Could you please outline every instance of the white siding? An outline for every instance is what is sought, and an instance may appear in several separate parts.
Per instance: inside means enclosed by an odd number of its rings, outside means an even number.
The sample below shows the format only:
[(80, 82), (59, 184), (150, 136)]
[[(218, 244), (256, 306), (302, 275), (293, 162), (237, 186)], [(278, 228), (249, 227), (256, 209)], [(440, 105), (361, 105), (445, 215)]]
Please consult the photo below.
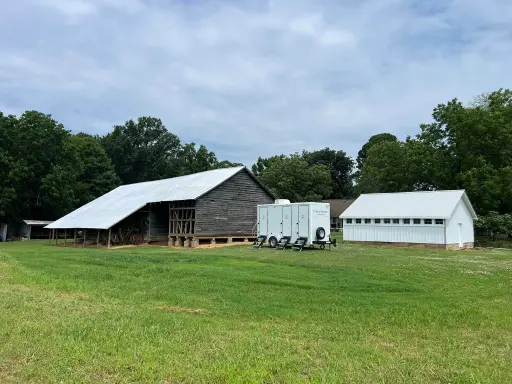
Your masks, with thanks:
[(463, 243), (474, 243), (474, 236), (473, 219), (466, 205), (462, 199), (456, 207), (452, 216), (448, 221), (446, 231), (447, 240), (447, 244), (459, 244), (459, 223), (461, 223), (461, 234)]
[(412, 243), (439, 244), (445, 244), (445, 229), (444, 225), (415, 225), (399, 224), (395, 225), (383, 224), (344, 224), (343, 236), (344, 240), (351, 241), (384, 242)]

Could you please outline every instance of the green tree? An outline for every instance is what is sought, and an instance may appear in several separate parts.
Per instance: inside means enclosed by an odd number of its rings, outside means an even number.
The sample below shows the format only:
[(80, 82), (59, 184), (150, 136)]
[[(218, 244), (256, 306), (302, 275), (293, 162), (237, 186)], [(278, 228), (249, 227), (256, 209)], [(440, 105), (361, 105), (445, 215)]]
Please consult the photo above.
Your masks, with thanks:
[(225, 160), (221, 161), (219, 161), (216, 165), (216, 169), (223, 168), (227, 168), (243, 166), (243, 164), (241, 163), (232, 162)]
[(77, 201), (78, 206), (83, 205), (119, 186), (120, 180), (116, 174), (110, 159), (98, 141), (92, 136), (82, 133), (69, 137), (70, 152), (75, 155), (75, 163), (72, 170), (75, 174), (76, 183), (73, 188)]
[(353, 196), (354, 191), (353, 178), (352, 171), (353, 173), (354, 162), (343, 150), (336, 150), (328, 148), (324, 148), (313, 152), (303, 151), (302, 156), (308, 163), (310, 166), (319, 165), (326, 165), (330, 170), (332, 185), (332, 193), (328, 198), (341, 198)]
[(8, 215), (11, 219), (28, 218), (52, 218), (44, 205), (42, 190), (43, 180), (53, 171), (57, 164), (66, 164), (69, 160), (66, 156), (70, 153), (64, 149), (65, 143), (70, 134), (67, 130), (50, 116), (36, 111), (27, 111), (18, 118), (12, 116), (2, 120), (1, 124), (6, 130), (5, 137), (7, 149), (4, 149), (4, 158), (10, 159), (9, 179), (11, 188), (15, 190), (17, 196), (11, 202)]
[(0, 111), (0, 194), (0, 222), (4, 221), (8, 221), (11, 219), (10, 215), (12, 215), (12, 207), (16, 198), (16, 192), (13, 186), (13, 179), (12, 172), (14, 161), (9, 152), (9, 148), (11, 144), (10, 137), (10, 130), (13, 124), (16, 120), (14, 116), (5, 116)]
[(190, 143), (182, 146), (178, 157), (180, 165), (180, 175), (185, 175), (216, 169), (218, 162), (215, 153), (211, 152), (203, 145), (196, 149), (196, 143)]
[(167, 130), (160, 119), (151, 117), (140, 117), (136, 121), (130, 120), (121, 126), (115, 126), (113, 132), (105, 136), (101, 141), (103, 147), (110, 158), (116, 172), (123, 184), (154, 180), (178, 176), (181, 172), (178, 158), (182, 150), (179, 138)]
[(512, 91), (501, 89), (479, 97), (471, 106), (467, 107), (456, 99), (436, 107), (433, 114), (434, 122), (421, 125), (421, 132), (418, 136), (418, 140), (431, 149), (433, 167), (432, 183), (440, 189), (449, 189), (462, 188), (466, 189), (476, 209), (481, 214), (493, 209), (501, 213), (510, 212), (512, 205), (512, 191), (508, 177), (512, 163)]
[(358, 170), (361, 171), (364, 165), (366, 159), (368, 155), (369, 150), (374, 146), (384, 142), (398, 142), (397, 137), (389, 133), (380, 133), (382, 134), (373, 135), (368, 141), (368, 142), (363, 145), (361, 149), (358, 153), (356, 160)]
[(331, 195), (332, 191), (331, 173), (329, 168), (326, 165), (318, 164), (311, 166), (300, 154), (295, 154), (288, 157), (284, 156), (278, 158), (274, 158), (259, 176), (259, 179), (279, 197), (288, 199), (293, 202), (310, 201), (318, 201)]
[(397, 192), (423, 190), (434, 190), (436, 186), (431, 183), (432, 163), (432, 150), (418, 141), (408, 138), (405, 142), (395, 141), (384, 141), (371, 147), (368, 152), (364, 165), (360, 173), (358, 188), (361, 193), (392, 192)]
[(272, 163), (276, 161), (280, 161), (286, 158), (286, 156), (284, 155), (278, 155), (267, 158), (258, 157), (257, 161), (252, 167), (252, 173), (256, 176), (258, 176), (262, 174)]

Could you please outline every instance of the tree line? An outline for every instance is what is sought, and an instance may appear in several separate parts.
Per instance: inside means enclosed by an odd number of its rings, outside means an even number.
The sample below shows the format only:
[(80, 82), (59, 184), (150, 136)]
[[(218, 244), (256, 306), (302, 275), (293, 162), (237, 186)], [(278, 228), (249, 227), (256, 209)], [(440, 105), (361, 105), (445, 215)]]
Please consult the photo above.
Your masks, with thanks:
[[(354, 160), (341, 149), (324, 148), (316, 151), (303, 151), (288, 155), (284, 154), (258, 159), (251, 170), (276, 196), (294, 201), (317, 201), (325, 199), (353, 198), (362, 193), (452, 189), (465, 189), (479, 215), (512, 213), (512, 91), (501, 89), (478, 97), (469, 105), (463, 105), (457, 98), (434, 107), (432, 123), (419, 125), (419, 133), (402, 140), (387, 132), (372, 136), (362, 147)], [(36, 111), (27, 111), (18, 117), (0, 113), (0, 221), (17, 220), (21, 218), (55, 219), (98, 197), (119, 185), (173, 177), (240, 164), (218, 160), (215, 154), (204, 146), (183, 142), (166, 128), (160, 119), (152, 117), (141, 117), (113, 127), (113, 131), (103, 136), (94, 136), (84, 133), (73, 134), (50, 116)]]
[(202, 145), (198, 146), (194, 143), (182, 143), (178, 137), (167, 130), (160, 119), (149, 117), (142, 117), (114, 127), (113, 131), (104, 136), (94, 136), (84, 133), (73, 134), (49, 115), (36, 111), (27, 111), (18, 117), (0, 113), (0, 222), (8, 222), (21, 219), (56, 219), (108, 192), (120, 185), (179, 176), (219, 168), (241, 165), (227, 161), (219, 161), (214, 153)]
[(362, 193), (418, 191), (456, 189), (465, 189), (478, 215), (495, 214), (504, 214), (512, 212), (512, 94), (511, 90), (499, 90), (479, 96), (469, 105), (464, 105), (457, 99), (436, 106), (433, 111), (433, 122), (419, 125), (419, 133), (402, 141), (390, 133), (383, 133), (372, 136), (361, 148), (354, 162), (344, 152), (327, 149), (310, 153), (305, 151), (288, 156), (284, 155), (258, 159), (252, 171), (279, 196), (297, 201), (311, 199), (344, 198), (355, 197)]

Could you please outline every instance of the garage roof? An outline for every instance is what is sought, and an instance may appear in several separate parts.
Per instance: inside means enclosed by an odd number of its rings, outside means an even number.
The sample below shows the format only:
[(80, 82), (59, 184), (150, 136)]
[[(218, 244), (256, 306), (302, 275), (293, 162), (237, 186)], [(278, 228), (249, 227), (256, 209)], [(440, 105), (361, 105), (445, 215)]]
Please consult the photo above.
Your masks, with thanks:
[(52, 223), (52, 221), (33, 220), (32, 220), (23, 220), (24, 223), (31, 226), (45, 226)]
[(443, 191), (432, 191), (389, 193), (363, 194), (340, 215), (340, 218), (432, 218), (447, 219), (451, 217), (457, 205), (462, 198), (473, 218), (478, 218), (464, 190), (445, 190)]
[(133, 184), (121, 186), (96, 199), (72, 212), (49, 225), (45, 228), (68, 229), (77, 228), (108, 229), (139, 209), (149, 203), (188, 200), (195, 200), (246, 168), (242, 166), (240, 167), (226, 168), (208, 171), (174, 178)]

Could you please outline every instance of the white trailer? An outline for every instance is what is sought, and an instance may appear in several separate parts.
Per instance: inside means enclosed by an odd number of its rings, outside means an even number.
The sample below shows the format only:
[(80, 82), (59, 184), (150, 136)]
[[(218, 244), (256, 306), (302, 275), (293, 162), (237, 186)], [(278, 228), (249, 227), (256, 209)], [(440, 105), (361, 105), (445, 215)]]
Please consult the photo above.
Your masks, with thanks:
[(276, 200), (275, 204), (265, 204), (257, 206), (257, 218), (258, 238), (257, 243), (261, 246), (265, 241), (271, 247), (284, 248), (288, 246), (300, 245), (300, 250), (304, 246), (313, 246), (317, 243), (322, 249), (327, 244), (335, 244), (335, 242), (331, 242), (330, 225), (330, 205), (327, 203), (313, 203), (309, 202), (299, 203), (291, 203), (287, 200)]

